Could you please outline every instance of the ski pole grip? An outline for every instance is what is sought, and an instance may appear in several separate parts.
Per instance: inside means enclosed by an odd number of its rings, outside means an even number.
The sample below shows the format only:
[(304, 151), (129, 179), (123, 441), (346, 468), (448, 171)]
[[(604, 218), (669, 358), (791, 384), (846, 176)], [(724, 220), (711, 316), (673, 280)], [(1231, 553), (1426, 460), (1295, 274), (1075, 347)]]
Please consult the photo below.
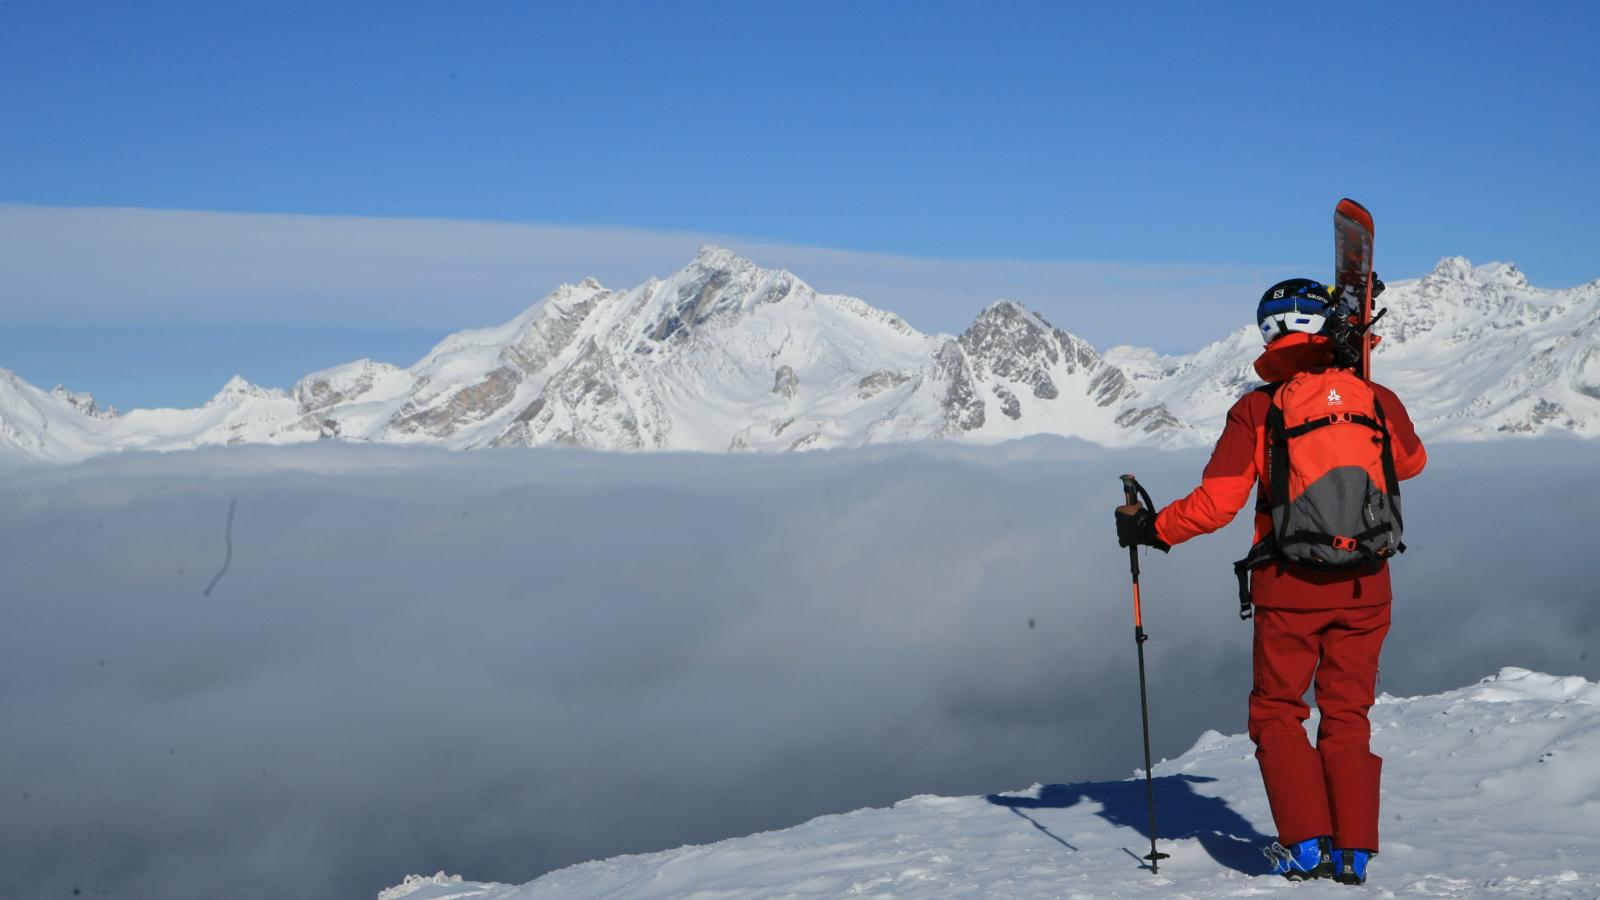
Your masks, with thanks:
[(1137, 496), (1141, 488), (1134, 476), (1130, 474), (1125, 474), (1120, 476), (1123, 485), (1126, 501), (1126, 505), (1134, 505), (1137, 501)]
[(1125, 474), (1120, 477), (1123, 483), (1127, 505), (1134, 505), (1142, 500), (1144, 507), (1153, 513), (1157, 511), (1149, 494), (1132, 474)]

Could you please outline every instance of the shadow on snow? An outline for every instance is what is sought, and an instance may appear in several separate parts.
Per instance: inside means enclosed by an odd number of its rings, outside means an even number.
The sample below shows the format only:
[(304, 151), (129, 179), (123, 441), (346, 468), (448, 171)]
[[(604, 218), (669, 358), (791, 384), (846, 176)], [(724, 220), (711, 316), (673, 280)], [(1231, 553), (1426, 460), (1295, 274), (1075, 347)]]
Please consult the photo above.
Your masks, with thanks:
[[(1158, 840), (1196, 839), (1217, 863), (1248, 875), (1268, 874), (1268, 863), (1261, 850), (1274, 839), (1260, 833), (1222, 799), (1196, 793), (1192, 785), (1216, 780), (1208, 777), (1179, 775), (1154, 778)], [(1099, 816), (1114, 825), (1132, 828), (1148, 839), (1150, 830), (1144, 780), (1128, 781), (1050, 785), (1040, 788), (1038, 798), (992, 795), (986, 797), (991, 804), (1007, 807), (1054, 840), (1071, 850), (1077, 849), (1023, 811), (1030, 809), (1066, 809), (1082, 803), (1100, 803)]]

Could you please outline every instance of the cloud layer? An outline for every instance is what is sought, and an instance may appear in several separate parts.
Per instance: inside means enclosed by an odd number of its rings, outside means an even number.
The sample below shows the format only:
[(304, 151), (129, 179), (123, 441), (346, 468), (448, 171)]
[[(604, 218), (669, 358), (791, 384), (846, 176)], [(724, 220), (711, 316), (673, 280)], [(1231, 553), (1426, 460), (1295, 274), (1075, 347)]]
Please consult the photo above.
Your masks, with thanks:
[[(1122, 342), (1187, 353), (1250, 319), (1255, 296), (1284, 272), (1263, 267), (1037, 261), (924, 259), (787, 245), (706, 233), (488, 222), (122, 209), (65, 209), (0, 203), (0, 270), (6, 273), (0, 316), (12, 326), (137, 324), (314, 329), (387, 329), (449, 332), (504, 323), (559, 285), (594, 277), (610, 288), (630, 289), (652, 276), (665, 277), (686, 265), (703, 242), (723, 244), (768, 268), (788, 268), (822, 292), (850, 294), (897, 313), (923, 331), (960, 332), (984, 306), (1000, 298), (1019, 301), (1102, 347)], [(1161, 317), (1129, 316), (1130, 309), (1161, 309)], [(408, 366), (414, 359), (384, 360)]]
[[(1044, 782), (1125, 777), (1139, 761), (1139, 724), (1126, 559), (1109, 532), (1120, 472), (1132, 467), (1162, 503), (1193, 484), (1203, 456), (1111, 451), (1044, 437), (990, 449), (913, 446), (795, 456), (613, 455), (572, 451), (482, 452), (325, 445), (120, 457), (60, 469), (16, 471), (0, 487), (0, 565), (6, 573), (0, 624), (0, 862), (16, 896), (248, 897), (370, 895), (410, 872), (446, 870), (482, 880), (521, 881), (574, 861), (733, 836), (919, 793), (984, 793)], [(1509, 664), (1595, 677), (1600, 659), (1582, 660), (1599, 627), (1579, 498), (1600, 488), (1600, 465), (1581, 441), (1446, 446), (1407, 495), (1409, 553), (1396, 568), (1396, 625), (1383, 666), (1384, 689), (1403, 695), (1457, 686)], [(1249, 540), (1241, 524), (1144, 562), (1155, 753), (1177, 755), (1204, 729), (1243, 730), (1250, 630), (1235, 619), (1229, 563)], [(209, 598), (201, 594), (222, 564), (228, 503), (238, 497), (232, 565)]]

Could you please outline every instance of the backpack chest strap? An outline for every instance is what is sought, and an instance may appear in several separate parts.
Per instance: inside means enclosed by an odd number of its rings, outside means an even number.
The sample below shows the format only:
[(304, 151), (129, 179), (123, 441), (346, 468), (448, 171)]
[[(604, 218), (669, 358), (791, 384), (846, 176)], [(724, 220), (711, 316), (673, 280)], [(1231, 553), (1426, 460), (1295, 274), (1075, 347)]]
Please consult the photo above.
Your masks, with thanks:
[(1289, 439), (1299, 437), (1323, 427), (1335, 424), (1355, 424), (1364, 426), (1381, 433), (1385, 431), (1383, 424), (1376, 419), (1361, 413), (1337, 412), (1321, 417), (1307, 420), (1296, 426), (1284, 428), (1281, 433), (1284, 438)]

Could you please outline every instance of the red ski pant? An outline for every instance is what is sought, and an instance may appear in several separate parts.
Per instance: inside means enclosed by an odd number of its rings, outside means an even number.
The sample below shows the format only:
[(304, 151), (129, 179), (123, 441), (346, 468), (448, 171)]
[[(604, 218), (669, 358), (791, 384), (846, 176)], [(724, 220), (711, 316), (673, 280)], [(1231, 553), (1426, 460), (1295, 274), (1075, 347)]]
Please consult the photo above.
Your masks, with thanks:
[[(1380, 651), (1390, 625), (1390, 605), (1322, 610), (1257, 609), (1254, 620), (1254, 687), (1250, 698), (1249, 727), (1280, 842), (1286, 845), (1329, 834), (1335, 848), (1378, 850), (1379, 791), (1382, 760), (1370, 752), (1368, 711), (1373, 704)], [(1315, 748), (1309, 741), (1303, 724), (1310, 714), (1303, 696), (1314, 680), (1320, 719)]]

